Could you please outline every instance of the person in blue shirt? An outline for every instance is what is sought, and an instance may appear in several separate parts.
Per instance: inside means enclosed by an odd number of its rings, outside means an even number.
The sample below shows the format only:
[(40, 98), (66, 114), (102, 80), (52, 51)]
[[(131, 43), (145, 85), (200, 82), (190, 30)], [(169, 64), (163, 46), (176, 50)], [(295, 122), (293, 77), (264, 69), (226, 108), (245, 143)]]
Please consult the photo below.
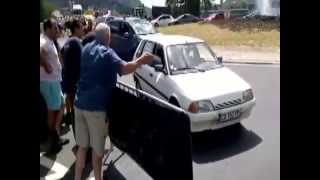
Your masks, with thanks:
[(112, 88), (116, 86), (117, 78), (117, 74), (122, 75), (133, 73), (140, 65), (149, 64), (153, 61), (153, 55), (146, 53), (132, 62), (126, 62), (117, 55), (114, 50), (109, 47), (111, 36), (110, 38), (111, 33), (108, 25), (104, 23), (99, 23), (95, 29), (95, 40), (84, 46), (82, 52), (80, 70), (80, 78), (77, 85), (74, 108), (75, 112), (75, 120), (76, 142), (79, 147), (77, 151), (75, 174), (75, 180), (81, 180), (82, 171), (85, 166), (86, 155), (88, 147), (92, 147), (92, 161), (95, 179), (98, 180), (102, 180), (102, 175), (101, 171), (106, 137), (108, 134), (107, 118), (106, 109), (110, 107)]

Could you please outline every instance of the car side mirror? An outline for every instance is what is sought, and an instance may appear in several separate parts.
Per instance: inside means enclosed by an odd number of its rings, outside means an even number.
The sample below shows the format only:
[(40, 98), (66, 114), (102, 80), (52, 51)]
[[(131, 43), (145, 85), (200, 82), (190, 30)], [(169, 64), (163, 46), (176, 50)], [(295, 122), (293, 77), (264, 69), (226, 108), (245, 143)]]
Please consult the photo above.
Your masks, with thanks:
[(223, 57), (217, 57), (218, 63), (221, 64), (223, 63)]
[(161, 64), (155, 64), (154, 67), (155, 71), (160, 72), (164, 71), (163, 70), (163, 65)]

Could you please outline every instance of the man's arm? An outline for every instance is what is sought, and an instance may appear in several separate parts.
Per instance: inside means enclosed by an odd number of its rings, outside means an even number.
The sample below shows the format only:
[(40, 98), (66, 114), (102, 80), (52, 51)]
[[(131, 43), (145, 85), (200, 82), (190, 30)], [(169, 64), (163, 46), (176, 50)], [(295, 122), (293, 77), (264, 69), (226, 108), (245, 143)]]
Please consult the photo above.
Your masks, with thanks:
[(52, 68), (48, 61), (47, 60), (48, 53), (42, 48), (40, 48), (40, 66), (43, 66), (45, 70), (47, 73), (51, 73), (52, 72)]
[(152, 54), (148, 53), (144, 53), (144, 54), (135, 60), (135, 61), (124, 64), (121, 65), (121, 74), (124, 75), (129, 74), (135, 72), (137, 68), (144, 64), (150, 64), (153, 60), (154, 56)]

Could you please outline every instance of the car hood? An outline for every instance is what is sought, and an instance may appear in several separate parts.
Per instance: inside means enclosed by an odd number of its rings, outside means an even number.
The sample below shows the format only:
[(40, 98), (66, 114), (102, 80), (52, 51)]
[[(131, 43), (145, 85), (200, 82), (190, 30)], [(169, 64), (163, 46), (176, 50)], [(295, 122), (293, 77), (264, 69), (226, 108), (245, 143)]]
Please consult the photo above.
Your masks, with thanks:
[(142, 39), (148, 39), (149, 37), (162, 35), (162, 34), (158, 32), (159, 33), (149, 34), (144, 35), (140, 35), (138, 36)]
[(224, 67), (203, 72), (193, 73), (180, 74), (171, 76), (172, 79), (178, 87), (182, 92), (184, 96), (191, 100), (199, 100), (208, 99), (223, 95), (237, 93), (237, 94), (250, 88), (250, 85), (239, 76), (229, 69)]

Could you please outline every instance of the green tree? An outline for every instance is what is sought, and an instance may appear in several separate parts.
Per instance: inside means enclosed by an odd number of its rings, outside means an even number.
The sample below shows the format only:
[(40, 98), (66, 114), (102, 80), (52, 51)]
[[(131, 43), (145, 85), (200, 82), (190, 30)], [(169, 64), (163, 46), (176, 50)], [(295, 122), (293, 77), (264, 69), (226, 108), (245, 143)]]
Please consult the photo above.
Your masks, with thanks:
[(57, 8), (46, 0), (40, 0), (40, 22), (49, 17), (50, 17), (51, 13)]
[(206, 10), (210, 10), (212, 8), (212, 4), (210, 0), (203, 0), (204, 2), (204, 7)]
[(240, 8), (248, 8), (249, 4), (247, 0), (240, 0), (239, 5)]
[(179, 15), (183, 13), (188, 13), (192, 14), (196, 16), (199, 16), (200, 14), (200, 0), (167, 0), (166, 3), (167, 6), (170, 7), (172, 14), (175, 16)]
[(185, 0), (185, 12), (187, 12), (196, 16), (200, 16), (200, 0)]

